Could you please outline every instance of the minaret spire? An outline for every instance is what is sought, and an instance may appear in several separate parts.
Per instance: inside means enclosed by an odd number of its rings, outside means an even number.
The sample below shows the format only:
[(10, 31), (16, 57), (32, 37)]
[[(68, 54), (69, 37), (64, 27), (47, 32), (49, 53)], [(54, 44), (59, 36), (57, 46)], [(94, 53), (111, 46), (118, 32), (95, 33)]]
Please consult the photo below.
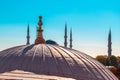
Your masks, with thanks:
[(64, 47), (67, 47), (67, 24), (65, 22), (65, 30), (64, 41)]
[(30, 33), (29, 28), (29, 23), (27, 29), (27, 34), (26, 39), (27, 37), (27, 41), (26, 45), (29, 45), (30, 43), (30, 35), (29, 31)]
[(109, 58), (112, 54), (112, 46), (111, 33), (111, 29), (110, 27), (108, 38), (108, 56)]
[(38, 25), (39, 26), (37, 30), (38, 36), (37, 34), (37, 39), (35, 40), (35, 44), (44, 44), (45, 42), (45, 41), (42, 35), (43, 30), (42, 29), (42, 23), (43, 25), (42, 20), (42, 16), (39, 16), (39, 20)]
[(72, 29), (71, 27), (70, 34), (70, 47), (72, 50)]

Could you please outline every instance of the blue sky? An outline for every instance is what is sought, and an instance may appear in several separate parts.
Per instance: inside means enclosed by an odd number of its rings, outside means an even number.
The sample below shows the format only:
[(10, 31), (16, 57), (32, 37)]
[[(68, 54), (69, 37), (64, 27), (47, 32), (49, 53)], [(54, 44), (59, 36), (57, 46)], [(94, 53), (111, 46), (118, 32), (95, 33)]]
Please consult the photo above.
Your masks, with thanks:
[[(50, 39), (54, 40), (58, 42), (58, 44), (63, 45), (64, 39), (64, 32), (65, 23), (66, 21), (68, 27), (68, 31), (72, 26), (73, 32), (73, 48), (84, 52), (94, 57), (97, 55), (102, 54), (107, 55), (107, 40), (109, 29), (111, 26), (112, 34), (112, 41), (113, 55), (118, 55), (120, 56), (120, 9), (120, 0), (0, 0), (0, 45), (0, 50), (3, 50), (7, 48), (19, 45), (22, 45), (26, 43), (26, 29), (29, 22), (29, 26), (30, 24), (31, 43), (34, 43), (34, 41), (36, 37), (36, 28), (38, 20), (38, 16), (41, 15), (43, 16), (43, 22), (44, 36), (45, 40)], [(69, 31), (68, 32), (68, 37), (69, 35)]]

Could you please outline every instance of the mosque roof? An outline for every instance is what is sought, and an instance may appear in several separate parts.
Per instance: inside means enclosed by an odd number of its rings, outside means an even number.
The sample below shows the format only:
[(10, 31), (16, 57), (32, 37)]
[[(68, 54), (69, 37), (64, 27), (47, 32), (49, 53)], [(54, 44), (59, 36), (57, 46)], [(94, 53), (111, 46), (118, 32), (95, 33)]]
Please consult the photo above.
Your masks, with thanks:
[[(98, 61), (82, 52), (73, 49), (62, 47), (57, 45), (45, 44), (40, 44), (36, 45), (32, 44), (33, 45), (24, 45), (11, 48), (5, 50), (0, 52), (0, 78), (1, 80), (1, 76), (6, 76), (2, 74), (8, 72), (9, 72), (17, 70), (34, 73), (35, 76), (35, 74), (38, 75), (55, 76), (66, 78), (70, 78), (80, 80), (118, 80), (115, 76), (115, 75), (111, 73), (107, 68), (100, 63)], [(22, 77), (25, 77), (25, 75), (22, 75)], [(11, 76), (10, 74), (9, 78)], [(30, 75), (32, 75), (31, 73)]]

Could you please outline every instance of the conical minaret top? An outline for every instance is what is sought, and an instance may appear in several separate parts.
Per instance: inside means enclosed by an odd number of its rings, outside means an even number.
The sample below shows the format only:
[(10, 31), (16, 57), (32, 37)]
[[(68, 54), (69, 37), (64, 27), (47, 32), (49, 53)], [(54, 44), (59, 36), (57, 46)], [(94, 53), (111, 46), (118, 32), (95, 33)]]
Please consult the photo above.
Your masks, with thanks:
[(109, 58), (112, 54), (112, 46), (111, 33), (111, 29), (110, 27), (108, 38), (108, 56)]
[(42, 29), (42, 16), (39, 16), (39, 20), (38, 25), (39, 26), (37, 30), (37, 35), (38, 33), (37, 38), (35, 41), (35, 44), (44, 44), (45, 42), (45, 41), (42, 34), (43, 30)]
[(27, 41), (26, 45), (29, 45), (30, 43), (30, 38), (29, 27), (29, 23), (27, 29), (27, 34), (26, 39), (27, 37)]
[(70, 47), (72, 50), (72, 28), (70, 31)]
[(65, 22), (65, 30), (64, 41), (64, 47), (67, 47), (67, 24)]

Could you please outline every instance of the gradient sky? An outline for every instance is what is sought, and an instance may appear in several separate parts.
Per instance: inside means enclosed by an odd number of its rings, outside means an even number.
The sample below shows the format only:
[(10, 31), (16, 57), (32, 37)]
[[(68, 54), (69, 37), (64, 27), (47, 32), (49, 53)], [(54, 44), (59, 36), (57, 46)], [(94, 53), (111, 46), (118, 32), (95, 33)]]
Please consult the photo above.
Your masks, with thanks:
[(97, 55), (107, 55), (107, 44), (109, 28), (111, 27), (112, 33), (112, 48), (113, 55), (117, 55), (120, 56), (120, 0), (0, 0), (0, 51), (14, 46), (22, 45), (26, 44), (26, 29), (29, 22), (30, 27), (31, 43), (34, 43), (34, 41), (36, 37), (36, 28), (38, 21), (38, 16), (41, 15), (43, 16), (43, 25), (44, 33), (43, 33), (45, 40), (50, 39), (54, 40), (59, 43), (57, 44), (63, 45), (64, 39), (64, 32), (65, 22), (67, 23), (68, 31), (68, 38), (69, 36), (69, 31), (71, 27), (73, 30), (73, 48), (81, 51), (85, 53), (94, 57)]

